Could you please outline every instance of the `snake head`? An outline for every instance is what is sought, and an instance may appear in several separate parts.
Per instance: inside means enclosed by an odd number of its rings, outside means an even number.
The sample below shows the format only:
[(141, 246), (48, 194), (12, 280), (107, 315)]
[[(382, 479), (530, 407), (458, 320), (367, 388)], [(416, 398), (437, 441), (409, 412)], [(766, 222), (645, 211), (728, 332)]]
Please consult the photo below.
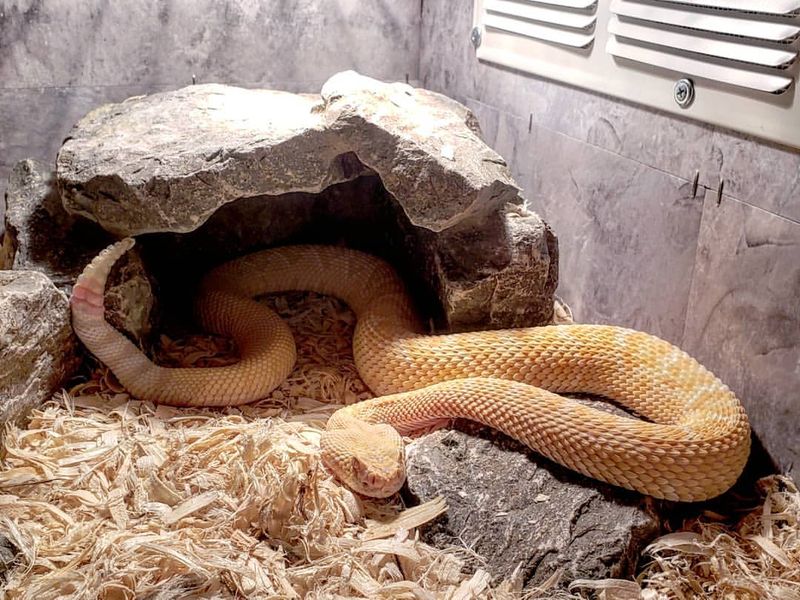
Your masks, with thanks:
[(320, 441), (322, 460), (338, 479), (353, 491), (366, 496), (377, 498), (386, 498), (400, 490), (406, 478), (403, 439), (393, 427), (383, 424), (370, 424), (359, 421), (348, 427), (324, 432)]

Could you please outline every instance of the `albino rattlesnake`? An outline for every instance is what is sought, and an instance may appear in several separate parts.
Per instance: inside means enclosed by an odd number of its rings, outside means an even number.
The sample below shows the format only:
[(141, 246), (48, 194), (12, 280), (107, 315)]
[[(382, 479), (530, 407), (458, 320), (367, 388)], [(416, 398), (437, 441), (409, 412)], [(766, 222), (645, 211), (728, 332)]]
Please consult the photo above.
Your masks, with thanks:
[[(252, 299), (257, 295), (290, 290), (306, 290), (338, 296), (358, 315), (353, 345), (356, 366), (365, 383), (380, 397), (340, 409), (330, 419), (320, 445), (323, 461), (350, 488), (370, 496), (385, 497), (397, 491), (405, 478), (402, 440), (400, 436), (446, 418), (465, 417), (495, 427), (557, 462), (586, 475), (660, 498), (695, 502), (715, 496), (729, 488), (741, 473), (750, 449), (750, 429), (741, 404), (723, 383), (681, 350), (654, 336), (620, 327), (580, 324), (430, 336), (423, 334), (402, 283), (390, 265), (374, 257), (349, 249), (321, 246), (288, 246), (251, 254), (213, 269), (203, 281), (196, 306), (204, 329), (234, 338), (242, 360), (230, 366), (202, 369), (178, 369), (158, 367), (104, 319), (103, 292), (110, 267), (134, 242), (126, 238), (99, 254), (78, 278), (71, 299), (74, 329), (87, 348), (103, 361), (136, 398), (183, 406), (215, 406), (248, 403), (265, 396), (289, 374), (295, 361), (294, 341), (286, 325), (271, 310)], [(559, 396), (555, 392), (584, 392), (608, 397), (652, 422), (612, 415)]]

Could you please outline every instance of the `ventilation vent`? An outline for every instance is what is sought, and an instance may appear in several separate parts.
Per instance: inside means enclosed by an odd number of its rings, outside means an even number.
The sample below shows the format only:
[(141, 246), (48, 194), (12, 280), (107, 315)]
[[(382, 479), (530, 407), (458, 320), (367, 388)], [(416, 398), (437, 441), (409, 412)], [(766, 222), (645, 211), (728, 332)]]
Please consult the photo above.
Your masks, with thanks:
[(595, 10), (596, 0), (555, 0), (533, 3), (504, 0), (486, 0), (485, 6), (486, 14), (484, 24), (488, 28), (515, 34), (534, 40), (539, 40), (576, 48), (586, 48), (593, 42), (596, 19)]
[[(787, 18), (782, 22), (774, 17), (793, 16), (800, 7), (800, 2), (752, 1), (724, 2), (644, 2), (633, 0), (612, 0), (608, 30), (612, 35), (607, 44), (607, 51), (614, 56), (724, 83), (769, 93), (783, 93), (793, 84), (792, 76), (785, 71), (797, 60), (798, 50), (793, 43), (800, 33), (800, 26)], [(705, 10), (703, 5), (727, 5), (723, 11), (718, 8)]]
[[(800, 102), (796, 88), (800, 65), (800, 0), (476, 0), (475, 24), (482, 32), (477, 58), (645, 104), (800, 148)], [(674, 96), (675, 82), (688, 78), (694, 86), (694, 102), (678, 104)]]

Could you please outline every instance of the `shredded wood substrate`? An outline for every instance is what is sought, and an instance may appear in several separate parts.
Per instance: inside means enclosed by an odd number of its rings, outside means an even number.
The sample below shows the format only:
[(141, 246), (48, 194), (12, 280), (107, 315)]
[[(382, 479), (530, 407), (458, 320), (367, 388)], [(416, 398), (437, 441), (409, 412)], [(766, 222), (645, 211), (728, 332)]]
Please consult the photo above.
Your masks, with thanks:
[[(250, 405), (223, 409), (179, 409), (142, 402), (128, 396), (106, 369), (96, 364), (90, 376), (33, 411), (26, 427), (6, 426), (0, 459), (0, 531), (20, 552), (0, 583), (0, 597), (12, 599), (330, 598), (465, 599), (476, 598), (641, 598), (800, 599), (800, 493), (789, 479), (776, 476), (761, 481), (764, 500), (731, 529), (708, 517), (686, 524), (685, 530), (661, 537), (647, 548), (638, 580), (573, 581), (568, 591), (558, 589), (561, 573), (523, 594), (520, 574), (496, 582), (487, 571), (462, 572), (466, 548), (436, 549), (420, 541), (417, 528), (447, 510), (442, 498), (408, 509), (399, 497), (375, 501), (352, 494), (327, 472), (319, 460), (318, 442), (328, 416), (340, 406), (371, 397), (353, 365), (350, 343), (355, 319), (348, 307), (333, 298), (307, 293), (274, 295), (265, 299), (291, 325), (298, 347), (298, 363), (290, 377), (265, 400)], [(193, 335), (175, 341), (163, 336), (156, 357), (164, 365), (206, 367), (235, 361), (235, 350), (223, 339)]]

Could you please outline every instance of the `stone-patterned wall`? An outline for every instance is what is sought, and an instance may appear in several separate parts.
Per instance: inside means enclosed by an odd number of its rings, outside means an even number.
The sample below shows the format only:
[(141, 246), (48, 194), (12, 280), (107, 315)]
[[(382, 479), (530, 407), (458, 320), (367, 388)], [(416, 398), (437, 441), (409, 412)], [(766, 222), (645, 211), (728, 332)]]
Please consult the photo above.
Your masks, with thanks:
[[(478, 62), (469, 40), (473, 3), (460, 0), (430, 0), (423, 3), (420, 75), (422, 85), (466, 103), (477, 114), (488, 143), (507, 159), (530, 204), (554, 228), (560, 244), (560, 292), (581, 321), (623, 324), (655, 333), (681, 345), (719, 375), (739, 394), (763, 443), (781, 466), (800, 465), (800, 153), (591, 93)], [(699, 189), (692, 195), (694, 172), (699, 172)], [(724, 182), (720, 201), (716, 200), (721, 178)]]
[(320, 87), (332, 74), (349, 68), (383, 80), (417, 80), (419, 60), (419, 3), (388, 0), (299, 0), (275, 2), (250, 0), (127, 0), (119, 2), (97, 0), (0, 0), (0, 200), (11, 168), (19, 160), (30, 157), (54, 163), (56, 151), (73, 124), (88, 111), (103, 103), (117, 102), (131, 96), (190, 85), (195, 74), (197, 82), (217, 82), (249, 87), (266, 87), (298, 92), (319, 92)]

